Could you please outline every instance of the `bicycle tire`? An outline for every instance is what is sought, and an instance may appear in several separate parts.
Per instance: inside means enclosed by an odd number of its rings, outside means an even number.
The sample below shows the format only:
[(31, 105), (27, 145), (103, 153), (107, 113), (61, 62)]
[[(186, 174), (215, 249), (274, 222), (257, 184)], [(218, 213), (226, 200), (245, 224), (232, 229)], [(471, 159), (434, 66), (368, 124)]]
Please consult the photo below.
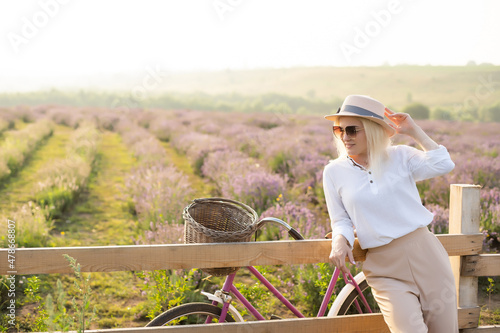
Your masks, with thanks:
[[(358, 293), (356, 289), (353, 289), (348, 295), (345, 299), (345, 300), (342, 304), (337, 314), (338, 315), (348, 315), (350, 310), (353, 305), (354, 301), (357, 299), (360, 305), (364, 307), (363, 303), (362, 303)], [(365, 278), (359, 285), (360, 290), (364, 293), (366, 298), (366, 291), (370, 288)], [(375, 309), (373, 305), (370, 309), (374, 312), (379, 312), (378, 307), (376, 308)]]
[[(211, 304), (198, 302), (199, 303), (189, 303), (178, 306), (168, 310), (159, 315), (146, 325), (146, 327), (160, 326), (164, 326), (170, 323), (176, 319), (186, 316), (199, 315), (204, 317), (202, 322), (198, 322), (194, 324), (203, 324), (207, 316), (211, 316), (214, 318), (218, 319), (222, 313), (222, 309), (217, 306)], [(235, 322), (234, 318), (228, 313), (226, 316), (225, 322)], [(182, 325), (193, 324), (193, 323), (178, 323), (178, 325)]]

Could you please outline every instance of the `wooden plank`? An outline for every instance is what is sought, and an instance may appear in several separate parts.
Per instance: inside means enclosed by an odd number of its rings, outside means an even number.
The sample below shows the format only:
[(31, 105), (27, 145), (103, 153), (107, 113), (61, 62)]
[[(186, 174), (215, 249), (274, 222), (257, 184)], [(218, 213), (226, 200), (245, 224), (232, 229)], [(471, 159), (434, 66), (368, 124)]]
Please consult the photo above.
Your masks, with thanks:
[(464, 235), (462, 234), (446, 234), (436, 235), (443, 245), (448, 253), (449, 256), (457, 256), (472, 255), (480, 253), (482, 250), (483, 234), (478, 233)]
[(483, 326), (475, 328), (465, 329), (464, 329), (459, 332), (464, 333), (500, 333), (500, 326), (494, 325), (496, 326)]
[(461, 276), (500, 276), (500, 254), (481, 254), (479, 255), (467, 256), (463, 257), (462, 262)]
[(369, 333), (391, 333), (380, 314), (367, 314), (365, 315), (314, 318), (289, 319), (262, 321), (253, 321), (241, 323), (231, 323), (204, 325), (192, 325), (173, 327), (141, 328), (121, 329), (85, 331), (89, 333), (144, 333), (148, 332), (191, 333), (269, 333), (286, 333), (303, 332), (326, 333), (364, 332)]
[[(236, 267), (252, 265), (276, 265), (296, 263), (316, 263), (328, 260), (331, 242), (324, 240), (306, 240), (302, 241), (294, 241), (204, 244), (182, 244), (127, 246), (86, 247), (44, 248), (25, 248), (16, 250), (16, 260), (17, 274), (37, 274), (70, 273), (68, 262), (63, 258), (63, 254), (67, 254), (77, 259), (82, 268), (82, 272), (99, 272), (122, 271), (155, 270), (172, 268), (181, 269), (220, 267)], [(5, 254), (0, 255), (0, 274), (7, 274), (7, 260), (2, 260), (6, 255), (6, 250), (2, 250)]]
[(460, 233), (465, 234), (473, 234), (479, 232), (480, 212), (479, 196), (481, 187), (480, 185), (454, 184), (450, 188), (450, 234), (456, 234)]
[(476, 307), (464, 308), (459, 308), (458, 311), (459, 328), (461, 329), (468, 328), (473, 328), (478, 327), (479, 323), (480, 313), (480, 308), (481, 307), (477, 306)]
[[(328, 318), (329, 317), (315, 318), (274, 320), (270, 321), (252, 321), (241, 323), (232, 323), (205, 325), (192, 325), (177, 327), (133, 328), (94, 330), (86, 331), (90, 333), (137, 333), (156, 332), (183, 333), (187, 332), (192, 333), (200, 332), (207, 333), (216, 333), (220, 332), (229, 333), (266, 333), (270, 332), (277, 333), (312, 332), (318, 333), (351, 332), (381, 332), (388, 333), (390, 332), (383, 319), (382, 314), (367, 314), (363, 315), (343, 316)], [(459, 317), (459, 328), (464, 329), (473, 325), (477, 326), (480, 310), (478, 307), (471, 309), (458, 309)]]
[[(222, 267), (237, 267), (253, 265), (265, 265), (300, 264), (328, 262), (331, 249), (331, 240), (304, 240), (302, 241), (286, 241), (235, 243), (203, 244), (180, 244), (82, 247), (38, 248), (16, 248), (16, 270), (13, 274), (8, 267), (7, 254), (7, 249), (0, 249), (0, 275), (15, 274), (19, 275), (34, 274), (72, 273), (68, 263), (63, 257), (64, 253), (76, 258), (82, 267), (82, 272), (136, 271), (142, 270), (179, 269)], [(475, 235), (438, 235), (438, 239), (442, 242), (450, 255), (466, 255), (478, 253), (481, 249), (482, 239), (482, 234)], [(365, 261), (366, 252), (356, 242), (353, 253), (356, 261)]]
[[(480, 186), (476, 185), (467, 185), (453, 184), (450, 190), (450, 211), (449, 230), (450, 234), (475, 234), (479, 232), (480, 212)], [(462, 261), (460, 257), (452, 257), (450, 260), (455, 280), (459, 307), (474, 307), (478, 305), (477, 299), (478, 281), (477, 277), (467, 276), (461, 276), (461, 267)]]

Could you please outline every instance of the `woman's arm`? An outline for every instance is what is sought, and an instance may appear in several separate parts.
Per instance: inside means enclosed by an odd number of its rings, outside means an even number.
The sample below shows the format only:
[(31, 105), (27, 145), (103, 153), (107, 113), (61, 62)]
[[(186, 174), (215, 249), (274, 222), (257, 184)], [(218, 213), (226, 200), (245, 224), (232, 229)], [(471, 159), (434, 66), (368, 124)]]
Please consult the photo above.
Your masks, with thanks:
[(401, 113), (395, 113), (387, 108), (385, 114), (393, 124), (388, 124), (395, 129), (397, 133), (407, 135), (414, 139), (422, 148), (423, 152), (414, 148), (415, 152), (410, 154), (408, 160), (409, 168), (415, 180), (417, 181), (443, 175), (449, 173), (455, 166), (448, 152), (445, 147), (439, 145), (426, 134), (414, 121), (409, 114)]
[(393, 124), (388, 124), (395, 129), (398, 134), (402, 134), (407, 135), (414, 139), (422, 148), (424, 151), (428, 151), (438, 149), (439, 145), (426, 134), (414, 121), (409, 114), (403, 113), (396, 113), (387, 108), (385, 110), (385, 114), (387, 117)]
[(354, 232), (353, 225), (343, 205), (342, 201), (336, 192), (333, 182), (330, 178), (326, 167), (323, 174), (323, 185), (327, 207), (330, 216), (332, 228), (332, 249), (329, 258), (332, 263), (343, 272), (347, 274), (349, 270), (346, 266), (345, 262), (346, 256), (351, 263), (355, 263), (353, 258), (352, 247), (354, 240)]

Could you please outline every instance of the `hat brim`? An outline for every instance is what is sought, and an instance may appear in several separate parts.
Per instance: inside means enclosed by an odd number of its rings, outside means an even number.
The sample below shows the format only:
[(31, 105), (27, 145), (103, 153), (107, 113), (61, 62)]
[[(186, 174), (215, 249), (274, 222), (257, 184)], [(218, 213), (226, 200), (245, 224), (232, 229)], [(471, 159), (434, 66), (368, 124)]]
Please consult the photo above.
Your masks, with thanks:
[(342, 117), (355, 117), (367, 119), (372, 121), (382, 126), (387, 133), (389, 137), (395, 136), (396, 132), (394, 128), (393, 128), (386, 122), (382, 119), (376, 117), (370, 116), (363, 116), (358, 114), (345, 111), (338, 113), (324, 116), (325, 119), (332, 121), (336, 121), (337, 118)]

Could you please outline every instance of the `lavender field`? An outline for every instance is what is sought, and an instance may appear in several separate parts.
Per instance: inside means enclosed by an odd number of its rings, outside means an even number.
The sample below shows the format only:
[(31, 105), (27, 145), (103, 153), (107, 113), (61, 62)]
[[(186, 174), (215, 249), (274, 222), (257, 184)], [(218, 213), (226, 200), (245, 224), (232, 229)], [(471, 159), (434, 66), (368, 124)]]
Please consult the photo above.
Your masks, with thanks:
[[(187, 110), (67, 108), (40, 106), (31, 108), (4, 109), (0, 114), (3, 126), (0, 147), (10, 147), (0, 151), (2, 218), (18, 220), (18, 247), (24, 247), (182, 243), (183, 231), (182, 209), (195, 198), (215, 196), (237, 200), (254, 208), (261, 217), (272, 216), (286, 221), (308, 238), (323, 238), (330, 228), (322, 186), (322, 172), (325, 165), (336, 156), (329, 122), (320, 115), (302, 115), (267, 113), (252, 114)], [(425, 120), (418, 123), (434, 140), (448, 148), (456, 167), (449, 175), (418, 183), (423, 204), (436, 215), (430, 228), (435, 234), (448, 232), (449, 186), (456, 183), (481, 185), (481, 228), (484, 235), (483, 251), (500, 252), (500, 123), (479, 123)], [(105, 279), (93, 274), (94, 303), (99, 311), (91, 327), (139, 326), (161, 311), (182, 303), (201, 299), (199, 288), (211, 289), (221, 279), (209, 278), (200, 271), (171, 271), (167, 270), (118, 276), (107, 280), (129, 286), (128, 296), (106, 285)], [(282, 284), (284, 294), (299, 304), (305, 313), (314, 314), (332, 271), (328, 264), (284, 267), (263, 267), (271, 281)], [(43, 309), (47, 307), (46, 296), (56, 292), (55, 277), (25, 277), (19, 280), (26, 296), (21, 306), (37, 310), (25, 317), (23, 330), (61, 329), (61, 321)], [(244, 294), (262, 304), (265, 313), (280, 312), (256, 282), (242, 287)], [(270, 228), (259, 235), (260, 240), (287, 239), (287, 234)], [(36, 125), (40, 129), (27, 147), (19, 132)], [(416, 144), (404, 137), (396, 136), (393, 144)], [(99, 296), (105, 296), (122, 305), (114, 309)], [(8, 244), (4, 236), (0, 241), (4, 248)], [(67, 286), (70, 277), (60, 277)], [(39, 286), (36, 292), (26, 286)], [(353, 273), (361, 268), (352, 266)]]

